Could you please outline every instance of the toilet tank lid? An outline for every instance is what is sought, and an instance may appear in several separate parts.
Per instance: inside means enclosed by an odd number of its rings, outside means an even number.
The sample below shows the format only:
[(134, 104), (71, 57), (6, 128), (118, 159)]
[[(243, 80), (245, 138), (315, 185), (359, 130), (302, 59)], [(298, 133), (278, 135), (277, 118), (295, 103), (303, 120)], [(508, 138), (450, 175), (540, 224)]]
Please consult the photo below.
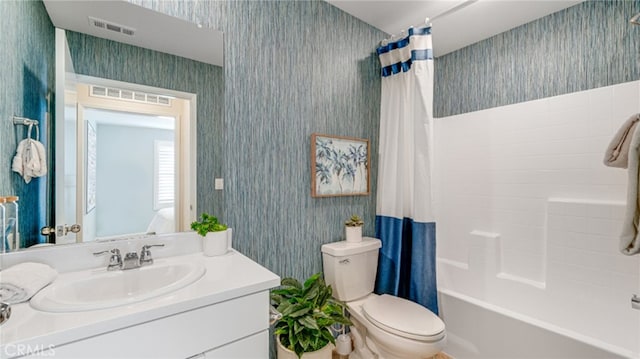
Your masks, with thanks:
[(325, 244), (321, 246), (321, 251), (332, 256), (340, 257), (341, 256), (345, 256), (363, 253), (379, 249), (382, 245), (380, 240), (376, 238), (368, 237), (363, 237), (362, 242), (352, 242), (342, 241)]

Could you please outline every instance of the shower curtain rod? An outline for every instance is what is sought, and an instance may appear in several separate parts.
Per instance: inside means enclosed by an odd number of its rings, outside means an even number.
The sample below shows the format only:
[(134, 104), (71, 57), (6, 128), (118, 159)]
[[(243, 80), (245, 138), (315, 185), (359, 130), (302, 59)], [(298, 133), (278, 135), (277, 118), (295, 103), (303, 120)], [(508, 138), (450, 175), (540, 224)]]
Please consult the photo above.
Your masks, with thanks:
[[(410, 28), (415, 27), (419, 27), (424, 25), (431, 26), (430, 21), (449, 15), (462, 9), (480, 0), (466, 0), (466, 1), (443, 12), (438, 14), (432, 18), (426, 17), (424, 23), (419, 24), (415, 26), (411, 26)], [(400, 33), (396, 35), (392, 34), (387, 38), (382, 41), (382, 43), (387, 43), (395, 38), (401, 38), (405, 34), (406, 30), (402, 29)]]
[[(391, 41), (395, 38), (402, 38), (405, 36), (406, 30), (402, 30), (399, 34), (395, 35), (393, 34), (386, 38), (381, 41), (381, 45), (385, 45)], [(414, 26), (410, 26), (410, 28), (424, 26), (431, 26), (429, 17), (426, 17), (424, 23)]]

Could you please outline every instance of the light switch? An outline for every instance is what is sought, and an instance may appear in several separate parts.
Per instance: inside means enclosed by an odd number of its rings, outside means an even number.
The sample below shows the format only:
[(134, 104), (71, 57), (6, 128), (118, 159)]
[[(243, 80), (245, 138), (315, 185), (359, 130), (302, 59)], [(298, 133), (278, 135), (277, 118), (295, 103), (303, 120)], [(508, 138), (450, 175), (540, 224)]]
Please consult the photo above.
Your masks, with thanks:
[(214, 183), (214, 189), (217, 190), (223, 190), (224, 186), (224, 182), (223, 178), (215, 178)]

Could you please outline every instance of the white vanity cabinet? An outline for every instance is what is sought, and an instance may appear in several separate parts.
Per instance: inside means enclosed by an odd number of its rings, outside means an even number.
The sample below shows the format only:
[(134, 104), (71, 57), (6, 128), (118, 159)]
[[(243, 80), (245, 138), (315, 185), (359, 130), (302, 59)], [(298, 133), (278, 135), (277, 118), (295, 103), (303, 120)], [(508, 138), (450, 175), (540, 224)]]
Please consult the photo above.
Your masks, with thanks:
[[(173, 291), (150, 298), (100, 309), (60, 310), (37, 309), (29, 303), (12, 305), (12, 317), (0, 326), (0, 359), (35, 358), (90, 359), (185, 359), (189, 358), (208, 359), (269, 359), (269, 290), (281, 284), (278, 276), (235, 250), (223, 256), (207, 257), (200, 252), (157, 258), (153, 266), (172, 266), (179, 269), (181, 263), (193, 263), (206, 268), (201, 278)], [(94, 272), (101, 276), (105, 268), (90, 267), (61, 273), (56, 280), (61, 286), (80, 280)], [(101, 243), (85, 247), (88, 254), (108, 249), (111, 243)], [(200, 240), (196, 236), (182, 235), (180, 240)], [(104, 291), (98, 280), (93, 286)], [(30, 259), (46, 263), (46, 258)], [(165, 249), (173, 243), (167, 239)], [(131, 244), (139, 247), (148, 242)], [(80, 298), (92, 298), (96, 296), (80, 296)]]
[[(268, 290), (253, 294), (143, 323), (52, 348), (47, 356), (53, 358), (77, 359), (96, 358), (133, 358), (191, 358), (221, 359), (242, 358), (250, 359), (268, 358), (269, 354), (268, 332), (269, 320), (269, 306)], [(40, 353), (27, 358), (41, 358), (44, 353)]]

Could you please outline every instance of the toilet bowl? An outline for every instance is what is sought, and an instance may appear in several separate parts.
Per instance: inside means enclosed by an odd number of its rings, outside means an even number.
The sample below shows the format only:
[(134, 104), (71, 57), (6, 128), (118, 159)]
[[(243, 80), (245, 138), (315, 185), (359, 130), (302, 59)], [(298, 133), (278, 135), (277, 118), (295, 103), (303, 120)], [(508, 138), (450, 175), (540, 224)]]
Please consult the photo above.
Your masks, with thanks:
[[(356, 332), (360, 335), (354, 335), (354, 352), (349, 359), (370, 359), (374, 353), (380, 359), (417, 359), (430, 358), (442, 351), (446, 342), (445, 326), (441, 319), (424, 307), (404, 299), (387, 295), (371, 294), (362, 300), (347, 302), (348, 311), (354, 324), (351, 328), (352, 333)], [(378, 310), (384, 308), (383, 312)]]
[(334, 297), (346, 303), (348, 311), (354, 324), (350, 329), (354, 345), (354, 352), (350, 355), (349, 359), (417, 359), (430, 358), (442, 350), (446, 342), (445, 325), (439, 317), (424, 307), (408, 300), (385, 294), (381, 295), (373, 294), (373, 290), (377, 268), (378, 253), (381, 243), (378, 239), (365, 237), (362, 242), (355, 243), (343, 241), (322, 245), (324, 273), (326, 283), (332, 286)]

